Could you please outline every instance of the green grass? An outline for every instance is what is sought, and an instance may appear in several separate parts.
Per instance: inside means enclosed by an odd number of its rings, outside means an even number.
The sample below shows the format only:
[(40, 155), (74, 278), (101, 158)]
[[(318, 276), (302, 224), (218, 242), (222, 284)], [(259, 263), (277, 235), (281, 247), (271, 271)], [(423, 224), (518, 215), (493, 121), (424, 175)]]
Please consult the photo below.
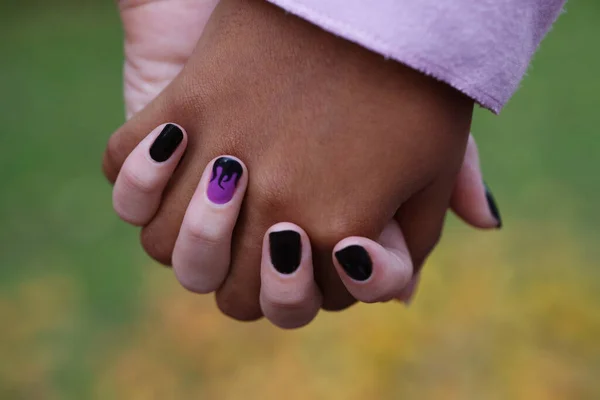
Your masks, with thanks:
[[(131, 257), (138, 257), (129, 250), (135, 239), (132, 231), (119, 223), (111, 211), (109, 187), (101, 175), (99, 161), (108, 136), (123, 120), (123, 108), (120, 93), (121, 56), (120, 31), (116, 14), (105, 9), (97, 11), (65, 13), (60, 10), (15, 13), (15, 20), (4, 29), (0, 50), (4, 60), (0, 65), (0, 86), (4, 95), (0, 99), (2, 133), (0, 143), (3, 153), (0, 167), (0, 179), (3, 184), (0, 208), (2, 257), (1, 282), (5, 284), (23, 275), (47, 272), (48, 267), (63, 269), (86, 282), (91, 304), (99, 309), (108, 308), (106, 290), (111, 293), (111, 301), (123, 300), (126, 285), (113, 277), (118, 276), (130, 281), (135, 278), (130, 271)], [(106, 314), (115, 315), (115, 309)]]
[(0, 138), (0, 181), (2, 185), (0, 201), (0, 286), (6, 290), (31, 277), (58, 274), (69, 276), (81, 286), (80, 319), (68, 338), (57, 338), (69, 341), (67, 360), (55, 370), (57, 382), (80, 382), (72, 387), (74, 398), (84, 390), (86, 378), (86, 349), (94, 350), (104, 332), (130, 319), (136, 306), (136, 295), (142, 270), (140, 260), (142, 256), (135, 231), (120, 223), (112, 211), (109, 186), (100, 173), (101, 155), (108, 136), (123, 121), (123, 107), (121, 95), (121, 35), (117, 15), (108, 1), (106, 6), (67, 12), (67, 8), (18, 11), (10, 14), (13, 18), (1, 29), (0, 93), (0, 124), (2, 131)]

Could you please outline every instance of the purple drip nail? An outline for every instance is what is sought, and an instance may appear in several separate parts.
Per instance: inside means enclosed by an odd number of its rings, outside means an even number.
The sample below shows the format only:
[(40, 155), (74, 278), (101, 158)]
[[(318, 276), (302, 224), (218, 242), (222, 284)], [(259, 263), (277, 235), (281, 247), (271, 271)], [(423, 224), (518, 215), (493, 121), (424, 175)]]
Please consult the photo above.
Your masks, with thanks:
[(213, 166), (211, 179), (208, 185), (207, 191), (207, 195), (210, 201), (216, 204), (227, 204), (233, 197), (238, 183), (243, 173), (243, 168), (239, 162), (231, 158), (225, 157), (221, 157), (214, 162)]

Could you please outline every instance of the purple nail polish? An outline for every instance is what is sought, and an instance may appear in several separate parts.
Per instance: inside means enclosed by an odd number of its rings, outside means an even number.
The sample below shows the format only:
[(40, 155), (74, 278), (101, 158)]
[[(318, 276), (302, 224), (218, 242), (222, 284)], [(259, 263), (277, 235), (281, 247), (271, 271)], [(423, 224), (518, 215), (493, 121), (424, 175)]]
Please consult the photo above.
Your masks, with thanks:
[(216, 204), (226, 204), (233, 198), (237, 185), (243, 173), (243, 169), (241, 165), (237, 160), (227, 157), (220, 157), (214, 163), (212, 169), (212, 175), (209, 184), (208, 183), (207, 195), (210, 201)]

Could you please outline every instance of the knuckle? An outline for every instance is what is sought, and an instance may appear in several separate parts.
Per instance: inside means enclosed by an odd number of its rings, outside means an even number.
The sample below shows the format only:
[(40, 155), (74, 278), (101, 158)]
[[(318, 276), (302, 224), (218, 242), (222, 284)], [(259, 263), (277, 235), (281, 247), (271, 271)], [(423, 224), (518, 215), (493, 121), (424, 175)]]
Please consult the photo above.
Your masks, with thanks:
[(164, 265), (169, 266), (171, 265), (171, 263), (175, 240), (169, 237), (167, 233), (161, 233), (161, 230), (150, 227), (145, 227), (141, 233), (141, 243), (144, 250), (151, 258)]
[(366, 226), (361, 223), (358, 219), (348, 214), (337, 213), (329, 217), (318, 222), (310, 234), (316, 241), (329, 247), (333, 247), (341, 240), (350, 236), (360, 235), (364, 235), (366, 231)]
[(149, 174), (144, 174), (137, 170), (133, 168), (124, 168), (121, 172), (121, 178), (123, 185), (126, 190), (132, 190), (139, 194), (146, 195), (150, 195), (156, 193), (157, 184), (156, 180)]
[(118, 153), (118, 145), (116, 136), (112, 135), (109, 139), (108, 143), (103, 156), (102, 167), (103, 172), (108, 181), (114, 184), (118, 175), (119, 169), (120, 167), (117, 161), (116, 156)]
[(442, 234), (440, 230), (439, 232), (437, 232), (433, 235), (432, 236), (425, 246), (424, 251), (425, 257), (429, 256), (438, 245), (441, 242)]
[(270, 215), (276, 212), (281, 211), (290, 206), (291, 202), (289, 191), (273, 180), (271, 174), (260, 174), (256, 179), (254, 191), (248, 193), (254, 197), (254, 203), (253, 207), (259, 214), (266, 215)]
[(221, 291), (217, 291), (216, 297), (215, 297), (217, 306), (222, 313), (233, 319), (240, 321), (254, 321), (260, 319), (263, 315), (258, 302), (254, 303), (236, 299), (236, 296), (231, 296)]
[(413, 258), (414, 270), (418, 272), (431, 253), (433, 252), (440, 242), (442, 237), (442, 232), (440, 231), (431, 236), (428, 240), (424, 241), (422, 245), (416, 247), (413, 251)]
[(333, 296), (329, 294), (326, 290), (323, 295), (323, 303), (322, 308), (327, 311), (333, 312), (342, 311), (346, 309), (355, 304), (357, 300), (346, 290), (344, 288), (344, 292), (337, 296)]
[(188, 238), (196, 244), (206, 248), (214, 248), (220, 246), (224, 239), (226, 239), (226, 235), (221, 228), (221, 224), (215, 223), (206, 223), (202, 221), (194, 221), (187, 221), (184, 226), (184, 234), (188, 236)]

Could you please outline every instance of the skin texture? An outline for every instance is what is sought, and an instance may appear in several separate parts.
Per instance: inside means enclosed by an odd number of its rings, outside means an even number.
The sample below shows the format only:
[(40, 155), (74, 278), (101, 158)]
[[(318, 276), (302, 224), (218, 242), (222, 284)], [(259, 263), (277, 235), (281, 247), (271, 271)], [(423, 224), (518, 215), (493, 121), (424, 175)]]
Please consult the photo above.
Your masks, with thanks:
[[(175, 276), (183, 287), (195, 293), (211, 293), (219, 288), (226, 277), (230, 262), (232, 236), (248, 182), (248, 173), (241, 160), (221, 155), (208, 164), (189, 204), (176, 241), (172, 259)], [(264, 316), (276, 326), (288, 329), (299, 328), (311, 322), (322, 306), (322, 295), (314, 279), (310, 239), (301, 227), (286, 222), (273, 225), (264, 236), (261, 266), (260, 307)], [(358, 301), (370, 303), (388, 301), (395, 298), (409, 304), (418, 281), (404, 237), (397, 221), (392, 218), (376, 241), (360, 237), (349, 237), (338, 243), (332, 251), (339, 276), (347, 289)], [(120, 171), (113, 191), (115, 211), (125, 220), (143, 225), (151, 220), (160, 202), (160, 198), (184, 152), (187, 142), (187, 133), (175, 124), (165, 124), (152, 131), (129, 155)], [(460, 177), (466, 171), (464, 162)]]
[(313, 244), (315, 276), (324, 296), (324, 308), (341, 309), (354, 302), (332, 267), (331, 252), (338, 240), (354, 234), (375, 238), (393, 216), (397, 216), (415, 265), (420, 265), (438, 240), (454, 183), (463, 157), (473, 106), (472, 101), (445, 85), (324, 32), (261, 1), (224, 0), (219, 5), (184, 70), (160, 96), (112, 136), (105, 156), (104, 169), (108, 179), (114, 181), (127, 155), (147, 133), (163, 122), (174, 121), (182, 125), (189, 134), (188, 149), (163, 197), (155, 218), (142, 230), (142, 243), (147, 252), (162, 263), (168, 264), (185, 210), (204, 168), (211, 159), (220, 154), (231, 154), (245, 161), (251, 173), (247, 196), (233, 236), (231, 267), (228, 277), (217, 293), (217, 302), (225, 313), (239, 319), (254, 319), (261, 315), (258, 299), (261, 244), (264, 233), (273, 223), (285, 220), (296, 223), (306, 230)]

